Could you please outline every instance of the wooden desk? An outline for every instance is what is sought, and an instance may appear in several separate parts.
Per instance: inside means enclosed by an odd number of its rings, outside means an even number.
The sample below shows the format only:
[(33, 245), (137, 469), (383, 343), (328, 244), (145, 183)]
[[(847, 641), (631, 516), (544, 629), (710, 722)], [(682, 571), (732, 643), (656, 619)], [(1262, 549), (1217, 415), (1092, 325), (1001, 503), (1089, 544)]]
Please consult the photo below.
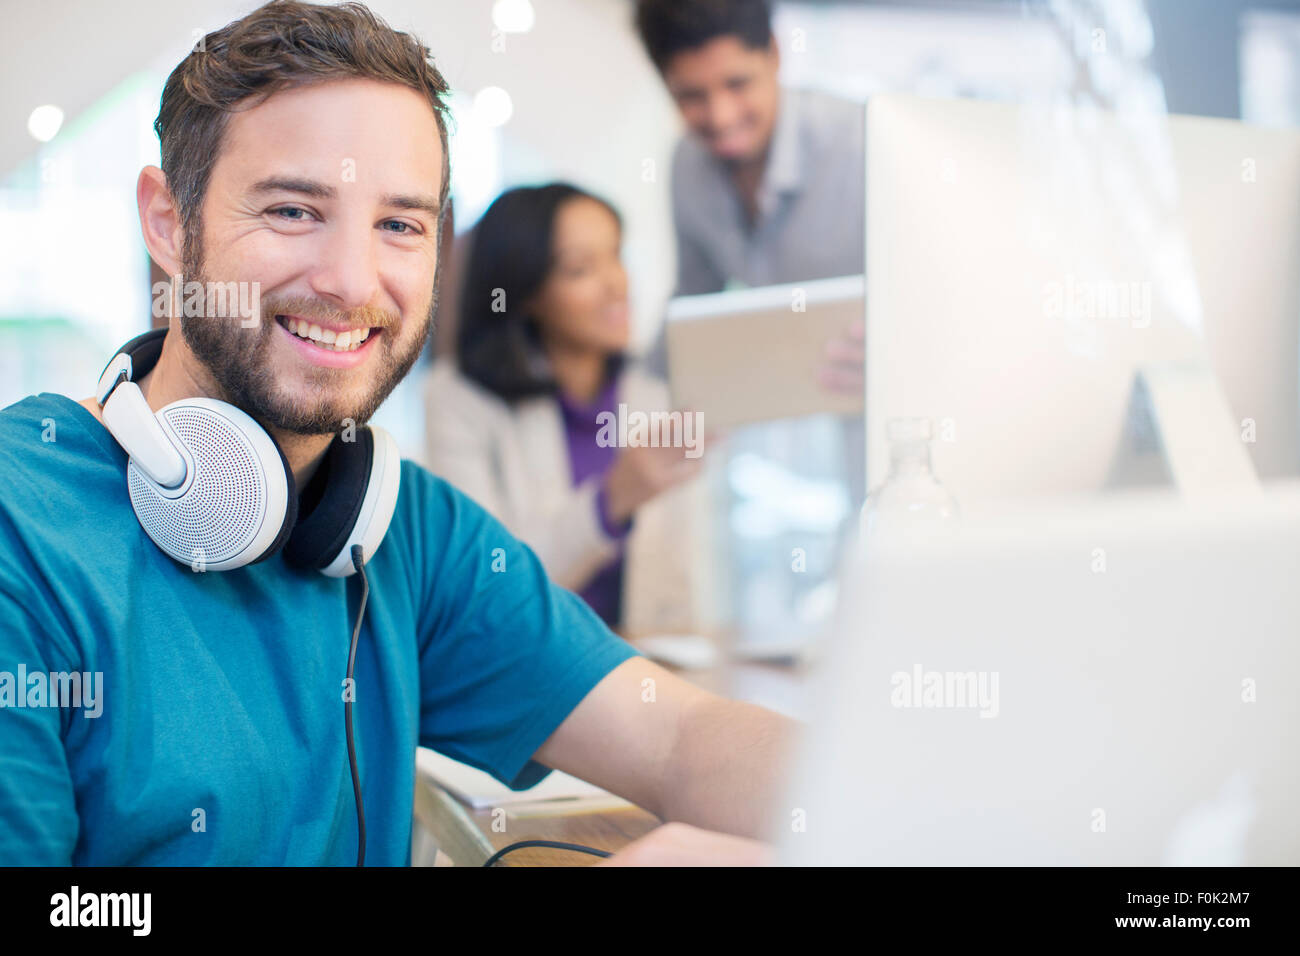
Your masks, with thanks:
[[(474, 810), (461, 803), (436, 784), (417, 780), (416, 816), (434, 838), (440, 849), (459, 866), (480, 866), (497, 850), (519, 841), (541, 839), (575, 843), (614, 852), (658, 826), (661, 821), (647, 811), (634, 807), (577, 812), (557, 807), (543, 815), (535, 815), (537, 806), (501, 808), (505, 811)], [(529, 848), (511, 852), (497, 866), (586, 866), (598, 862), (598, 858), (587, 854), (548, 848)]]
[[(437, 785), (416, 775), (415, 815), (433, 837), (440, 850), (460, 866), (481, 866), (495, 851), (518, 841), (540, 839), (577, 843), (614, 852), (658, 826), (661, 821), (648, 811), (633, 806), (585, 810), (566, 807), (560, 802), (539, 813), (538, 804), (473, 811)], [(765, 664), (738, 664), (709, 670), (679, 672), (681, 676), (713, 692), (757, 703), (788, 714), (799, 714), (803, 708), (803, 673), (796, 667)], [(497, 866), (587, 866), (599, 861), (592, 855), (549, 848), (530, 848), (511, 852)]]

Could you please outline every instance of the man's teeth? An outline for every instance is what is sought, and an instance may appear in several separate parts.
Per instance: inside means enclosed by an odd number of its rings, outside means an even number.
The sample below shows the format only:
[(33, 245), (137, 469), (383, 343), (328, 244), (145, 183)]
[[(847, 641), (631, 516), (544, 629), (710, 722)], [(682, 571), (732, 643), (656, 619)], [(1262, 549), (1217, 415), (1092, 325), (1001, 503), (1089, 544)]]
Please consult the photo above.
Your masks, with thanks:
[(314, 342), (317, 346), (334, 351), (354, 351), (367, 340), (371, 329), (366, 328), (338, 333), (290, 316), (286, 321), (287, 328), (291, 333)]

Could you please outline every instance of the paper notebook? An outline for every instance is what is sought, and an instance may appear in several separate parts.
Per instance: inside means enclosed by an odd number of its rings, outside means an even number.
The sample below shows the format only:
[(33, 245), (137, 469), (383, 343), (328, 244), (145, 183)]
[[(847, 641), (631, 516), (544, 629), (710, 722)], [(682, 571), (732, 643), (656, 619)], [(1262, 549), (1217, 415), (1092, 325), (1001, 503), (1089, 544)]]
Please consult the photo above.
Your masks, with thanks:
[(487, 773), (454, 760), (427, 748), (419, 747), (417, 751), (417, 773), (421, 778), (434, 781), (459, 800), (474, 809), (546, 802), (599, 800), (615, 803), (621, 799), (600, 788), (560, 771), (553, 771), (540, 783), (526, 790), (516, 791), (510, 789)]

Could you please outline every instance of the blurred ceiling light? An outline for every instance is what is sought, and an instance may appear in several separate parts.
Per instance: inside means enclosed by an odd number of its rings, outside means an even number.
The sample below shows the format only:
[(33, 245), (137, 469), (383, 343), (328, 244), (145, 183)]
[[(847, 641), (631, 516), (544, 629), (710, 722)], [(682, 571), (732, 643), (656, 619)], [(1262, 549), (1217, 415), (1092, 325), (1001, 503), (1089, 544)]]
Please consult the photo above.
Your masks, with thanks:
[(525, 33), (531, 30), (534, 24), (535, 16), (534, 10), (530, 0), (496, 0), (492, 12), (493, 21), (497, 28), (506, 33)]
[(510, 96), (504, 89), (496, 86), (490, 86), (482, 89), (474, 96), (473, 107), (475, 119), (485, 127), (496, 127), (504, 125), (512, 116), (513, 106)]
[(64, 118), (64, 113), (59, 107), (52, 105), (42, 105), (33, 110), (28, 119), (27, 127), (30, 134), (37, 140), (41, 142), (48, 142), (57, 134), (62, 125)]

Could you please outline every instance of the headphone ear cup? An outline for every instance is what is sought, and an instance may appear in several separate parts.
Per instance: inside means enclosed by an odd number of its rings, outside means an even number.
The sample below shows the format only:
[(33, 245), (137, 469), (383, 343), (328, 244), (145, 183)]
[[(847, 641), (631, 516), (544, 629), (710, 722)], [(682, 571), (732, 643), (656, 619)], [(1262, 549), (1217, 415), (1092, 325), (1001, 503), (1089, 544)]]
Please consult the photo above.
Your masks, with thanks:
[(272, 436), (266, 434), (276, 451), (285, 476), (286, 488), (286, 506), (279, 533), (264, 553), (249, 563), (255, 564), (267, 560), (280, 552), (290, 539), (297, 522), (299, 502), (295, 479), (290, 465), (282, 449)]
[(382, 428), (371, 426), (358, 430), (355, 441), (346, 442), (340, 437), (333, 441), (317, 474), (302, 496), (302, 513), (285, 550), (285, 561), (295, 566), (317, 570), (331, 577), (344, 577), (356, 572), (351, 560), (351, 546), (361, 544), (365, 561), (370, 560), (384, 537), (395, 507), (400, 477), (400, 454), (392, 437)]
[(298, 507), (293, 476), (278, 444), (248, 415), (231, 404), (204, 398), (188, 398), (172, 403), (155, 413), (186, 461), (186, 477), (176, 489), (159, 486), (131, 461), (128, 465), (128, 487), (132, 506), (144, 530), (165, 553), (183, 563), (211, 571), (230, 570), (270, 557), (291, 533)]

